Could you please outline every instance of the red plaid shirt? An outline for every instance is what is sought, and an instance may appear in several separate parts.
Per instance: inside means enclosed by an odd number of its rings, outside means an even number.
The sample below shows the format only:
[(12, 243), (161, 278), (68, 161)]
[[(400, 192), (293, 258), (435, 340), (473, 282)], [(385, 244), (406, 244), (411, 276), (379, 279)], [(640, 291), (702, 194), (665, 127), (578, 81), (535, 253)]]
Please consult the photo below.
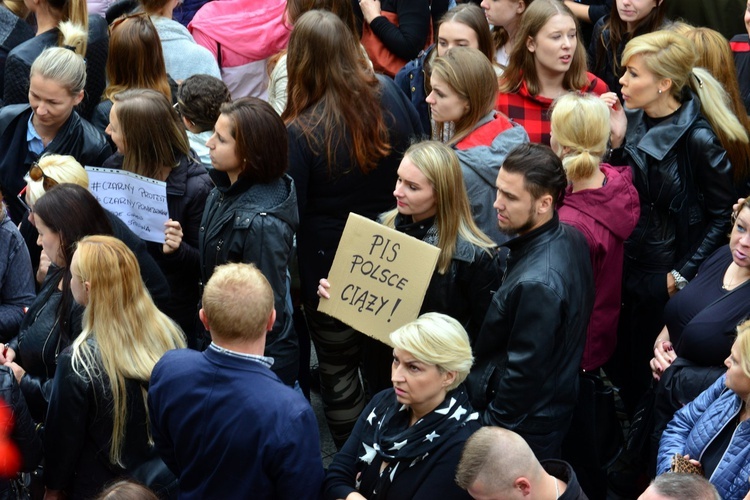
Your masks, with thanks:
[[(496, 102), (496, 109), (506, 115), (513, 121), (524, 127), (532, 143), (550, 144), (550, 132), (551, 126), (549, 108), (554, 100), (539, 96), (533, 96), (529, 94), (525, 81), (523, 81), (518, 91), (513, 93), (499, 93)], [(601, 95), (609, 90), (605, 82), (591, 73), (587, 73), (589, 83), (581, 91)]]

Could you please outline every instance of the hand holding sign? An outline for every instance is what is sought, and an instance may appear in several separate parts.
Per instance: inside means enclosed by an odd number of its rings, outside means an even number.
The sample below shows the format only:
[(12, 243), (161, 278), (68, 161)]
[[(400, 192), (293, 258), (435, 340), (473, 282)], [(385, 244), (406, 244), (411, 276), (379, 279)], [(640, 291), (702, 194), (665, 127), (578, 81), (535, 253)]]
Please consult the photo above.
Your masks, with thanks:
[(330, 285), (326, 279), (321, 280), (318, 290), (320, 297), (331, 299), (321, 301), (318, 309), (383, 342), (389, 343), (389, 335), (392, 331), (417, 318), (440, 252), (438, 248), (357, 215), (350, 214), (330, 272)]

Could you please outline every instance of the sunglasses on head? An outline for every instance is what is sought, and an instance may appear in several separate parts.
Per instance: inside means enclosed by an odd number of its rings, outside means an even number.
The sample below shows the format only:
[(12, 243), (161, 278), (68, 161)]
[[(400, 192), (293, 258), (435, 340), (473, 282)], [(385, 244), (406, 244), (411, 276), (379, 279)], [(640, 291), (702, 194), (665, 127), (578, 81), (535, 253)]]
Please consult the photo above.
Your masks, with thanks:
[(56, 180), (46, 175), (36, 161), (32, 165), (29, 171), (29, 176), (32, 181), (42, 181), (43, 190), (47, 191), (58, 184)]

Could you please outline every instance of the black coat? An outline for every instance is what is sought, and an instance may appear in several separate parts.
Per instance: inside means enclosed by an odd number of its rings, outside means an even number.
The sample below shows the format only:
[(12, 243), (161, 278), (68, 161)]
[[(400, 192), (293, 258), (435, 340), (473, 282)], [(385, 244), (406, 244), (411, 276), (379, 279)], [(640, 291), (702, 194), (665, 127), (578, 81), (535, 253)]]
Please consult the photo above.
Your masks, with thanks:
[[(13, 221), (19, 223), (25, 215), (25, 209), (18, 200), (16, 196), (25, 185), (24, 176), (29, 170), (32, 163), (38, 159), (38, 155), (28, 150), (26, 137), (28, 121), (32, 111), (28, 104), (7, 105), (0, 109), (0, 168), (0, 186)], [(43, 152), (73, 156), (82, 166), (101, 166), (105, 159), (111, 155), (111, 150), (104, 136), (74, 111), (62, 126), (53, 140), (47, 146)]]
[(207, 283), (216, 266), (231, 262), (254, 263), (267, 279), (274, 293), (274, 306), (277, 314), (275, 324), (266, 339), (265, 354), (275, 359), (272, 369), (287, 385), (293, 384), (296, 378), (299, 353), (297, 337), (292, 320), (292, 311), (286, 300), (288, 295), (288, 268), (292, 253), (293, 237), (298, 225), (297, 198), (293, 181), (288, 175), (267, 184), (253, 184), (242, 177), (231, 186), (225, 173), (212, 170), (211, 176), (217, 186), (209, 195), (198, 234), (201, 260), (201, 272), (203, 283)]
[(510, 249), (503, 283), (494, 295), (474, 348), (476, 359), (467, 383), (474, 409), (483, 410), (483, 424), (507, 428), (521, 434), (546, 434), (554, 432), (569, 421), (573, 413), (578, 391), (578, 373), (594, 296), (593, 274), (586, 239), (577, 229), (560, 223), (556, 212), (553, 219), (536, 229), (509, 241), (504, 245)]
[[(25, 20), (21, 19), (4, 6), (0, 8), (0, 75), (4, 75), (5, 62), (10, 51), (20, 44), (34, 37), (34, 30)], [(0, 107), (4, 101), (2, 100), (4, 79), (0, 78)]]
[[(58, 46), (59, 29), (54, 28), (30, 39), (14, 48), (8, 55), (5, 66), (3, 93), (3, 100), (5, 105), (28, 103), (28, 95), (30, 80), (30, 70), (34, 61), (46, 48)], [(84, 100), (77, 107), (77, 111), (86, 119), (90, 118), (95, 107), (99, 102), (106, 86), (106, 77), (105, 70), (108, 51), (108, 26), (106, 22), (101, 16), (93, 14), (88, 16), (88, 37), (86, 55), (86, 79)]]
[(625, 254), (633, 265), (665, 274), (674, 268), (688, 280), (694, 277), (701, 263), (725, 242), (731, 227), (731, 208), (737, 197), (733, 186), (732, 167), (726, 154), (710, 125), (700, 112), (700, 103), (692, 92), (686, 91), (681, 106), (673, 115), (648, 129), (643, 110), (628, 111), (628, 125), (624, 147), (615, 151), (612, 164), (629, 164), (633, 169), (634, 185), (638, 191), (641, 204), (641, 215), (635, 229), (625, 244)]

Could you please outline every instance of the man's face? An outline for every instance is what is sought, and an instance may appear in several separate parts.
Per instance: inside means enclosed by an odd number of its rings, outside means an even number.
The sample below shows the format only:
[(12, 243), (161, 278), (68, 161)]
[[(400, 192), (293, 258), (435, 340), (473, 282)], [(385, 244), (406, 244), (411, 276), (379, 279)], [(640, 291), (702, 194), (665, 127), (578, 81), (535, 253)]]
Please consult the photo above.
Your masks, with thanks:
[(496, 182), (497, 192), (496, 200), (493, 205), (497, 212), (498, 226), (503, 233), (521, 235), (526, 233), (540, 225), (537, 211), (540, 200), (535, 200), (526, 188), (523, 174), (506, 172), (501, 166)]

